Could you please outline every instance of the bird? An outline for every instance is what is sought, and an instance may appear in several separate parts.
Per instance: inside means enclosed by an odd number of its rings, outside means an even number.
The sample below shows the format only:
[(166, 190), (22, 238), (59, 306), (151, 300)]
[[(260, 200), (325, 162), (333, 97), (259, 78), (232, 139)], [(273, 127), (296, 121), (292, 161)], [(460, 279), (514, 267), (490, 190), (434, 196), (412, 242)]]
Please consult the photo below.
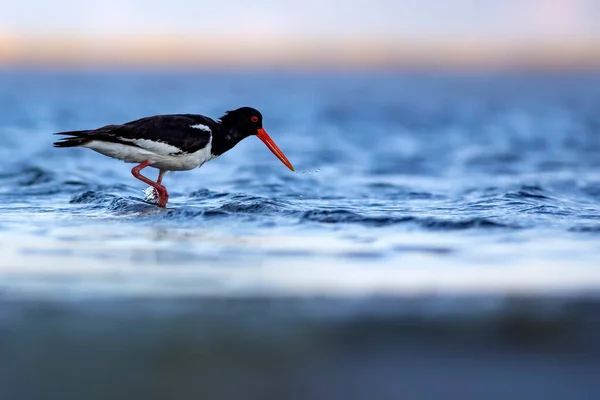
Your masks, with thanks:
[[(154, 197), (158, 198), (158, 207), (166, 208), (170, 194), (162, 183), (164, 174), (168, 171), (186, 171), (194, 169), (230, 150), (242, 140), (250, 136), (257, 136), (278, 159), (293, 172), (295, 168), (263, 128), (263, 116), (259, 111), (251, 107), (242, 107), (234, 110), (227, 111), (218, 120), (199, 114), (172, 114), (156, 115), (139, 119), (118, 125), (107, 125), (96, 129), (59, 132), (53, 134), (67, 136), (54, 142), (54, 147), (62, 148), (81, 147), (87, 148), (109, 157), (129, 163), (136, 163), (131, 172), (134, 177), (154, 188)], [(145, 167), (151, 167), (159, 170), (158, 177), (155, 182), (140, 173)]]

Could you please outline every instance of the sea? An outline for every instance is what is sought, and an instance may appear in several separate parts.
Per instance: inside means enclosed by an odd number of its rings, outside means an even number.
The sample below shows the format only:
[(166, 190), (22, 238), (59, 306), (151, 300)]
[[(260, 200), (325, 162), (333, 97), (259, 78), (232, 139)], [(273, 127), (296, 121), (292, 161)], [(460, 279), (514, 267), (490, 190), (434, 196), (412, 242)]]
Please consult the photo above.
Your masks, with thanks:
[[(592, 72), (393, 71), (173, 70), (55, 70), (6, 68), (0, 71), (0, 398), (4, 400), (53, 399), (576, 399), (600, 399), (600, 74)], [(171, 196), (166, 210), (144, 201), (145, 184), (131, 177), (131, 165), (82, 148), (53, 148), (54, 132), (99, 128), (157, 114), (198, 113), (218, 119), (225, 111), (246, 105), (262, 112), (266, 130), (296, 168), (290, 172), (256, 137), (249, 137), (228, 152), (193, 171), (168, 173), (163, 181)], [(143, 171), (154, 179), (157, 171), (149, 168)]]

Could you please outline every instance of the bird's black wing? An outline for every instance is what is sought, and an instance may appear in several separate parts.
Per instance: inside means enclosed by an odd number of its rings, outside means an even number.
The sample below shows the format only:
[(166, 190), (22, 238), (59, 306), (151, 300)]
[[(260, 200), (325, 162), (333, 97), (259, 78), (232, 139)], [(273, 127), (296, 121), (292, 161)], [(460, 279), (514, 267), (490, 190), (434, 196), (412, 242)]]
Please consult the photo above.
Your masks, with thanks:
[(213, 120), (202, 115), (186, 114), (177, 114), (173, 115), (160, 115), (144, 118), (119, 125), (109, 125), (93, 130), (83, 131), (61, 132), (56, 134), (72, 136), (55, 143), (55, 147), (66, 147), (79, 146), (93, 140), (117, 143), (139, 147), (162, 155), (181, 155), (195, 152), (203, 148), (210, 142), (212, 131), (216, 129), (217, 123)]

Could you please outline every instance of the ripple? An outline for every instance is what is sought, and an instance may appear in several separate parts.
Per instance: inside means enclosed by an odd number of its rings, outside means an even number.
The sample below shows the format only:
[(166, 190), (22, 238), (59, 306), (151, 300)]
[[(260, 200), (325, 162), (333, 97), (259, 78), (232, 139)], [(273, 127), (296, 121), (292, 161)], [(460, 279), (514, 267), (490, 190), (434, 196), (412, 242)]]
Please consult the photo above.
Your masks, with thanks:
[(579, 226), (576, 226), (569, 228), (569, 231), (574, 232), (595, 233), (600, 233), (600, 225), (583, 225)]
[(110, 203), (114, 198), (114, 196), (110, 196), (102, 193), (99, 193), (95, 191), (90, 190), (75, 196), (68, 203), (75, 204), (101, 204)]
[(228, 194), (230, 193), (213, 191), (206, 189), (202, 189), (200, 190), (194, 191), (189, 194), (188, 197), (194, 199), (213, 199), (225, 197), (231, 194)]
[(25, 166), (11, 171), (0, 173), (0, 180), (8, 179), (10, 184), (21, 187), (26, 187), (49, 183), (53, 181), (55, 177), (55, 173), (48, 169), (37, 166)]
[(542, 199), (546, 200), (551, 198), (541, 193), (537, 193), (532, 191), (522, 190), (520, 191), (514, 192), (510, 192), (505, 194), (504, 197), (512, 199)]
[(108, 210), (115, 214), (120, 215), (143, 214), (157, 214), (164, 213), (164, 209), (160, 208), (153, 204), (147, 203), (142, 200), (137, 199), (129, 197), (130, 198), (113, 197), (108, 205)]
[(37, 166), (20, 166), (1, 173), (0, 174), (0, 191), (17, 196), (44, 196), (75, 192), (83, 189), (89, 187), (88, 183), (72, 179), (61, 180), (59, 175), (50, 169)]
[(460, 230), (478, 228), (502, 228), (519, 229), (519, 225), (502, 223), (486, 218), (475, 217), (477, 218), (459, 219), (453, 220), (429, 217), (425, 218), (416, 217), (408, 215), (396, 216), (365, 216), (351, 211), (339, 209), (341, 210), (311, 210), (303, 213), (301, 220), (333, 224), (358, 224), (368, 226), (384, 226), (411, 223), (430, 230)]
[(354, 223), (362, 224), (370, 226), (383, 226), (408, 222), (414, 221), (416, 218), (409, 216), (398, 217), (386, 216), (364, 216), (347, 210), (343, 210), (312, 210), (304, 212), (301, 217), (301, 221), (308, 221), (334, 224), (339, 223), (341, 224)]
[(220, 210), (216, 209), (207, 209), (209, 210), (193, 207), (181, 207), (173, 209), (169, 209), (164, 215), (165, 218), (179, 219), (184, 220), (189, 220), (197, 218), (204, 218), (208, 219), (229, 217), (231, 214), (225, 211)]
[(486, 229), (493, 228), (497, 228), (520, 229), (521, 227), (515, 224), (508, 224), (502, 223), (486, 218), (477, 217), (475, 218), (452, 220), (437, 219), (433, 218), (422, 219), (418, 221), (421, 226), (431, 229), (448, 230), (461, 230), (477, 228), (482, 228)]
[(259, 201), (241, 202), (234, 201), (228, 202), (217, 209), (218, 211), (222, 211), (230, 213), (240, 213), (263, 214), (269, 214), (278, 213), (284, 210), (284, 207), (280, 204), (276, 202), (265, 199)]

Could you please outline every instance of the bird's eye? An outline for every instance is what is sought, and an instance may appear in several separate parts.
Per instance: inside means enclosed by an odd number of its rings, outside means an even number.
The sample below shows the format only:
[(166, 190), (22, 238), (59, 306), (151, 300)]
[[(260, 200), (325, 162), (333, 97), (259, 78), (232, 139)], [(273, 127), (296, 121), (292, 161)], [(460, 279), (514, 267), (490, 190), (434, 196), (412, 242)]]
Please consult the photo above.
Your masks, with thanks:
[(252, 116), (250, 119), (251, 121), (255, 123), (258, 122), (259, 118), (256, 116)]

